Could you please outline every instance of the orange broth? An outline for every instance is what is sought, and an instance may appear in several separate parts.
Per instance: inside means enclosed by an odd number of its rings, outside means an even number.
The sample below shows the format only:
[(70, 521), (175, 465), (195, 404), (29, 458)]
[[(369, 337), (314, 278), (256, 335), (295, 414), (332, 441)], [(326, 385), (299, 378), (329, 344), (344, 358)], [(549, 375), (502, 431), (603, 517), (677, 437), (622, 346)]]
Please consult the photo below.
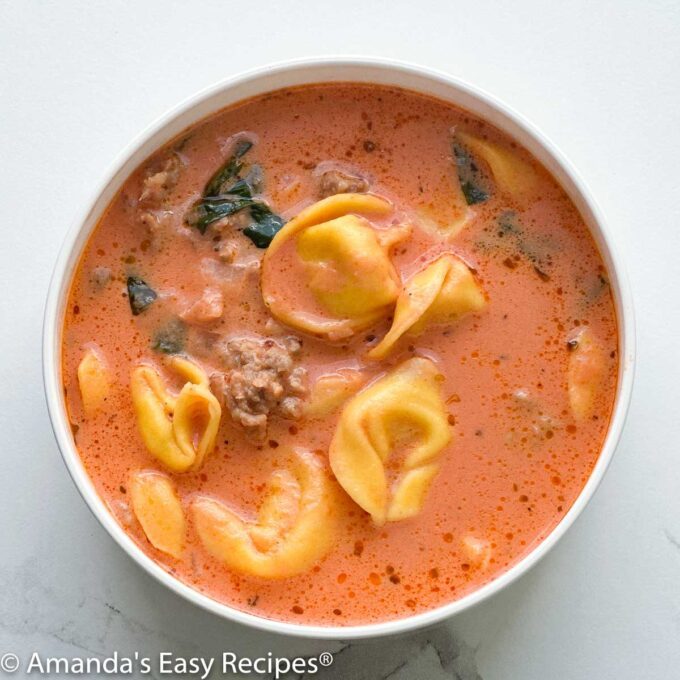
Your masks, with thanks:
[[(395, 88), (337, 83), (280, 91), (237, 104), (192, 127), (136, 170), (115, 197), (90, 238), (72, 282), (63, 335), (63, 372), (67, 405), (79, 454), (103, 501), (142, 550), (180, 580), (220, 602), (263, 617), (299, 623), (345, 625), (379, 622), (422, 612), (455, 600), (500, 575), (534, 548), (551, 532), (577, 498), (595, 463), (607, 431), (617, 384), (617, 321), (604, 263), (580, 214), (553, 178), (523, 149), (492, 126), (447, 103)], [(257, 265), (263, 254), (240, 233), (237, 265), (221, 262), (216, 255), (217, 236), (186, 225), (183, 217), (228, 154), (233, 136), (245, 131), (256, 141), (250, 154), (264, 169), (266, 200), (286, 220), (316, 199), (315, 170), (320, 163), (334, 162), (369, 179), (371, 192), (391, 200), (396, 211), (371, 222), (381, 228), (398, 221), (413, 224), (412, 236), (393, 250), (392, 260), (403, 281), (442, 251), (457, 254), (472, 268), (488, 300), (487, 308), (450, 326), (431, 326), (421, 336), (404, 338), (384, 362), (371, 361), (364, 355), (389, 329), (388, 317), (345, 340), (333, 343), (290, 329), (284, 332), (303, 338), (300, 364), (307, 368), (310, 381), (334, 368), (356, 367), (375, 377), (412, 355), (431, 357), (443, 375), (442, 389), (453, 434), (420, 515), (376, 528), (369, 515), (343, 495), (340, 524), (334, 549), (308, 572), (282, 580), (267, 580), (235, 573), (204, 551), (189, 520), (186, 550), (177, 560), (153, 548), (129, 510), (129, 474), (142, 469), (164, 469), (146, 450), (138, 432), (130, 396), (130, 372), (142, 360), (153, 363), (177, 389), (181, 384), (164, 368), (166, 357), (151, 348), (155, 332), (213, 286), (225, 295), (224, 314), (208, 328), (187, 326), (184, 352), (211, 373), (221, 367), (212, 346), (223, 336), (235, 333), (268, 335), (270, 315), (260, 294)], [(267, 480), (289, 446), (306, 448), (325, 458), (340, 411), (317, 423), (272, 419), (264, 444), (253, 444), (223, 411), (218, 444), (199, 471), (171, 475), (184, 502), (198, 492), (217, 497), (247, 516), (255, 516)], [(500, 194), (474, 206), (474, 217), (451, 240), (438, 237), (436, 228), (457, 218), (451, 199), (457, 178), (450, 146), (453, 126), (504, 145), (538, 173), (539, 189), (521, 205)], [(608, 363), (591, 418), (576, 422), (570, 411), (566, 380), (570, 334), (586, 326), (603, 345)], [(151, 238), (138, 219), (137, 202), (145, 175), (172, 148), (184, 161), (180, 177), (168, 200), (170, 215), (161, 233)], [(95, 345), (111, 371), (113, 387), (101, 412), (85, 417), (75, 374), (84, 350)], [(129, 275), (142, 275), (159, 294), (159, 299), (139, 316), (132, 316), (125, 283)], [(466, 535), (482, 541), (490, 548), (485, 564), (472, 564), (460, 542)], [(299, 282), (283, 279), (302, 299), (310, 295)], [(104, 267), (113, 277), (102, 286), (92, 282)], [(515, 220), (512, 230), (501, 226), (504, 214)]]

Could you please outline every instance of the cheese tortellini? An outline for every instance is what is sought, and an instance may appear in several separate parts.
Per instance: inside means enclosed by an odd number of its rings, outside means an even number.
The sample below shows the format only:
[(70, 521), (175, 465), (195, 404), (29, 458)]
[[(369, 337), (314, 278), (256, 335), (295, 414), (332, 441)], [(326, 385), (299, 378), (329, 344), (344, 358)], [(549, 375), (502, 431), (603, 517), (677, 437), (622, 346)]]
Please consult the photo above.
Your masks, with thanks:
[(417, 273), (406, 283), (402, 292), (397, 300), (393, 323), (388, 333), (367, 355), (374, 359), (382, 359), (389, 353), (399, 338), (407, 332), (417, 335), (423, 332), (428, 323), (451, 323), (467, 313), (481, 310), (486, 304), (485, 298), (470, 269), (459, 259), (452, 255), (444, 255)]
[(138, 428), (146, 448), (157, 459), (175, 472), (181, 472), (198, 469), (215, 445), (221, 414), (221, 406), (209, 388), (208, 379), (204, 371), (191, 361), (180, 357), (172, 357), (171, 367), (187, 381), (176, 397), (165, 386), (158, 372), (148, 365), (141, 365), (133, 370), (131, 381), (132, 399), (137, 418)]
[(77, 371), (78, 382), (84, 411), (86, 416), (92, 416), (101, 410), (108, 396), (111, 386), (109, 372), (99, 352), (89, 347), (80, 362)]
[[(273, 315), (287, 325), (330, 339), (346, 337), (370, 324), (387, 313), (398, 297), (400, 284), (399, 277), (389, 257), (389, 248), (408, 234), (407, 227), (395, 227), (382, 230), (374, 229), (369, 221), (355, 213), (386, 214), (392, 210), (391, 204), (382, 198), (367, 194), (339, 194), (322, 200), (304, 210), (276, 234), (263, 259), (261, 284), (264, 301)], [(280, 275), (282, 267), (294, 267), (295, 273), (287, 272), (288, 280), (293, 276), (311, 293), (317, 309), (300, 309), (299, 301), (290, 285), (283, 285)], [(281, 256), (286, 250), (288, 259)]]
[(192, 512), (199, 538), (208, 552), (231, 568), (245, 574), (270, 579), (286, 578), (307, 571), (331, 549), (334, 541), (336, 517), (336, 493), (321, 461), (309, 452), (293, 451), (291, 468), (276, 470), (269, 481), (268, 493), (259, 510), (256, 520), (245, 519), (220, 501), (209, 497), (197, 497), (192, 504)]
[[(342, 413), (329, 450), (331, 468), (342, 487), (359, 506), (371, 515), (376, 524), (413, 517), (422, 509), (429, 486), (438, 470), (440, 454), (451, 438), (448, 416), (440, 393), (439, 372), (434, 363), (428, 359), (417, 357), (405, 362), (360, 392), (348, 402)], [(387, 470), (391, 457), (404, 454), (404, 459), (393, 485), (389, 482)]]
[(477, 159), (481, 159), (486, 164), (495, 183), (499, 190), (506, 193), (522, 202), (534, 195), (539, 182), (539, 178), (536, 170), (516, 153), (498, 144), (458, 130), (455, 137), (461, 142), (472, 152)]
[(305, 417), (313, 419), (323, 418), (337, 409), (351, 396), (357, 392), (366, 381), (366, 376), (359, 370), (347, 368), (341, 368), (334, 372), (323, 375), (318, 378), (312, 389), (310, 397), (305, 409)]
[(605, 370), (605, 357), (604, 350), (588, 328), (583, 328), (570, 343), (573, 348), (569, 356), (568, 373), (568, 392), (571, 409), (576, 419), (582, 420), (590, 416), (593, 412), (597, 396), (603, 382)]
[(180, 557), (184, 547), (186, 528), (184, 512), (173, 482), (166, 475), (153, 471), (139, 471), (132, 475), (130, 483), (130, 493), (132, 509), (150, 543), (156, 548), (176, 558)]

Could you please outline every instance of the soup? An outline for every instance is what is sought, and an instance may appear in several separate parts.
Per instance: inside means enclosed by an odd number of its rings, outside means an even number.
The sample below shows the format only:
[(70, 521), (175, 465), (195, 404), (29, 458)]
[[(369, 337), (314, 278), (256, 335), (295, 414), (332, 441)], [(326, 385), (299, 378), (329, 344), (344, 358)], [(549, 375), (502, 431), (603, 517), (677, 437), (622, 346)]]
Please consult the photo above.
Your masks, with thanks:
[(447, 604), (499, 576), (545, 538), (567, 512), (590, 475), (606, 435), (617, 387), (617, 324), (606, 268), (580, 214), (554, 179), (524, 148), (489, 124), (445, 102), (394, 88), (345, 83), (288, 89), (245, 101), (197, 124), (144, 162), (125, 182), (90, 237), (72, 281), (63, 334), (63, 384), (75, 443), (96, 489), (122, 527), (152, 559), (184, 583), (229, 606), (271, 619), (327, 625), (351, 625), (395, 619)]

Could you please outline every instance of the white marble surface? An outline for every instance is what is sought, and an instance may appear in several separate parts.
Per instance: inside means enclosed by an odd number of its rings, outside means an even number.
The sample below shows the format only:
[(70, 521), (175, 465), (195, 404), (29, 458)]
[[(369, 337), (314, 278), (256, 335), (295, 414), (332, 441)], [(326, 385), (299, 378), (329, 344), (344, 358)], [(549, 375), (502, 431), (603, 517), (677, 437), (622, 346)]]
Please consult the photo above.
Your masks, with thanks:
[[(0, 0), (0, 448), (0, 653), (63, 655), (172, 652), (213, 657), (225, 649), (245, 654), (308, 654), (323, 649), (342, 650), (323, 678), (364, 679), (462, 678), (545, 680), (672, 678), (680, 667), (680, 463), (678, 459), (680, 379), (680, 86), (680, 6), (676, 0), (457, 2), (450, 0), (346, 0), (337, 7), (314, 0), (178, 2), (167, 0), (127, 2)], [(402, 58), (448, 71), (484, 87), (520, 110), (546, 132), (577, 165), (609, 217), (628, 263), (638, 312), (639, 366), (631, 413), (619, 451), (596, 498), (563, 541), (537, 568), (496, 598), (437, 629), (398, 640), (350, 645), (304, 642), (255, 633), (201, 612), (158, 586), (115, 546), (81, 501), (60, 458), (46, 417), (40, 373), (41, 315), (52, 264), (68, 224), (115, 154), (137, 132), (175, 102), (231, 73), (283, 58), (327, 53), (364, 53)]]

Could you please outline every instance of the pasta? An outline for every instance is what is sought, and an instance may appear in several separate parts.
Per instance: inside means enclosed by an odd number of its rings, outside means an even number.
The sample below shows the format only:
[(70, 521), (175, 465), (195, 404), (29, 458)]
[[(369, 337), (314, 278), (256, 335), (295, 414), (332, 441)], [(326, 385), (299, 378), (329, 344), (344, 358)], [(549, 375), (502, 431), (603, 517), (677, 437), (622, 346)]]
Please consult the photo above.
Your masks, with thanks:
[(486, 304), (484, 296), (468, 267), (460, 260), (452, 255), (444, 255), (413, 276), (405, 285), (397, 301), (393, 324), (389, 331), (379, 344), (369, 351), (368, 356), (374, 359), (382, 359), (389, 353), (399, 338), (405, 333), (420, 334), (429, 323), (452, 323), (467, 313), (481, 310)]
[(482, 159), (487, 165), (499, 190), (506, 193), (523, 202), (534, 195), (539, 181), (538, 175), (531, 165), (521, 159), (517, 154), (497, 144), (461, 131), (456, 131), (456, 137), (477, 157)]
[[(262, 269), (262, 292), (265, 303), (276, 318), (291, 326), (311, 333), (333, 337), (344, 337), (366, 327), (386, 313), (397, 298), (399, 290), (399, 277), (390, 260), (388, 250), (409, 233), (406, 227), (395, 227), (385, 230), (375, 230), (365, 218), (357, 216), (354, 212), (385, 214), (391, 210), (391, 204), (376, 196), (357, 194), (339, 194), (322, 200), (303, 211), (286, 225), (274, 238), (263, 260)], [(320, 309), (320, 314), (300, 308), (295, 299), (276, 285), (276, 273), (281, 261), (278, 256), (279, 251), (290, 241), (294, 243), (295, 252), (294, 261)]]
[(268, 494), (259, 510), (257, 520), (251, 521), (244, 519), (220, 501), (209, 497), (197, 497), (192, 504), (192, 512), (199, 538), (207, 550), (218, 559), (239, 572), (268, 579), (286, 578), (308, 570), (330, 550), (334, 541), (335, 525), (334, 490), (320, 460), (309, 452), (293, 451), (291, 468), (275, 471), (269, 482)]
[(207, 376), (196, 364), (180, 357), (173, 357), (171, 364), (175, 371), (188, 380), (176, 397), (167, 390), (158, 372), (148, 365), (140, 365), (133, 370), (131, 382), (132, 399), (137, 418), (138, 428), (145, 446), (153, 456), (173, 471), (180, 472), (200, 468), (205, 458), (214, 448), (221, 415), (221, 406), (209, 389)]
[(605, 358), (602, 348), (587, 328), (580, 331), (569, 344), (572, 349), (569, 357), (568, 374), (568, 390), (570, 406), (576, 419), (583, 420), (591, 415), (595, 405), (597, 394), (601, 387), (604, 377)]
[(110, 382), (109, 373), (99, 353), (88, 347), (78, 366), (77, 375), (83, 408), (86, 416), (90, 417), (96, 414), (104, 405), (110, 390)]
[[(416, 357), (405, 362), (388, 374), (363, 390), (346, 405), (342, 413), (329, 449), (329, 458), (332, 470), (343, 488), (358, 505), (371, 515), (376, 524), (413, 517), (420, 512), (429, 486), (437, 471), (439, 454), (448, 443), (451, 435), (446, 412), (437, 381), (438, 371), (433, 362), (427, 359)], [(396, 482), (390, 491), (386, 468), (390, 457), (401, 450), (407, 452)]]
[(361, 371), (349, 369), (339, 369), (338, 371), (321, 376), (316, 382), (312, 390), (305, 412), (307, 418), (321, 418), (335, 411), (342, 403), (359, 390), (366, 379)]
[(184, 547), (186, 529), (184, 512), (173, 483), (166, 475), (153, 471), (139, 471), (132, 475), (130, 483), (130, 493), (132, 509), (150, 543), (156, 548), (176, 558), (180, 557)]

